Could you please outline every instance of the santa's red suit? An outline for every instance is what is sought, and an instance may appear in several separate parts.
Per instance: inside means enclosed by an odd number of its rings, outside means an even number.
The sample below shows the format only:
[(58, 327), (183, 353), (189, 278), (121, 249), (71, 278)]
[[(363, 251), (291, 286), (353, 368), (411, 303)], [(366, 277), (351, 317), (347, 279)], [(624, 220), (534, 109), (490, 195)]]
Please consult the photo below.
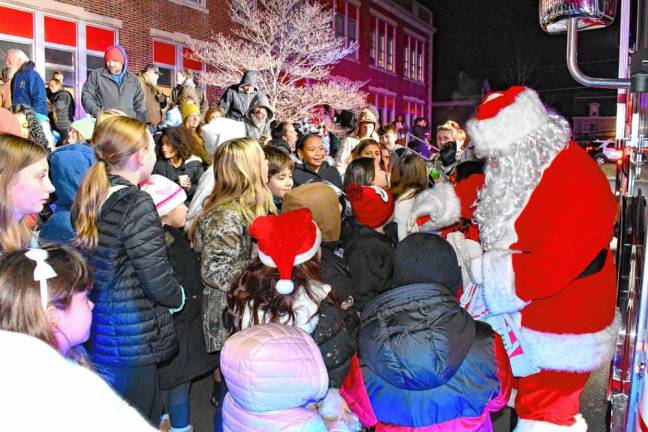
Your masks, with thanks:
[(590, 372), (610, 361), (619, 322), (615, 315), (616, 291), (613, 257), (609, 249), (616, 213), (616, 203), (607, 180), (598, 166), (577, 144), (569, 141), (570, 133), (568, 123), (557, 115), (548, 113), (534, 90), (522, 87), (513, 87), (508, 90), (487, 95), (474, 118), (467, 123), (467, 130), (478, 154), (486, 159), (485, 182), (480, 191), (475, 216), (484, 253), (481, 261), (485, 302), (493, 313), (520, 313), (525, 352), (541, 372), (520, 379), (515, 405), (519, 419), (516, 431), (586, 431), (587, 426), (579, 413), (579, 398)]

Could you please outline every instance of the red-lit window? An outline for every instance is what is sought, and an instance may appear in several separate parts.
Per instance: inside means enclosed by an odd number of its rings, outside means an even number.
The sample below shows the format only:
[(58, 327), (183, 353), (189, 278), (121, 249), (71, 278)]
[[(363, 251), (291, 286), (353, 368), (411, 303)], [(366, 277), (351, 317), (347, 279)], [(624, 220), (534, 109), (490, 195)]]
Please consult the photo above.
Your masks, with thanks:
[(199, 71), (203, 71), (203, 63), (193, 58), (193, 51), (187, 47), (183, 47), (183, 66), (190, 69)]
[(115, 35), (114, 31), (107, 29), (92, 26), (88, 25), (86, 28), (86, 46), (87, 50), (102, 52), (107, 48), (115, 43)]
[(384, 94), (380, 93), (372, 94), (370, 92), (368, 103), (371, 105), (375, 106), (378, 112), (379, 116), (380, 123), (383, 124), (389, 123), (395, 120), (395, 96), (392, 94)]
[(3, 19), (0, 19), (0, 34), (32, 39), (34, 34), (34, 26), (33, 13), (29, 12), (0, 6), (0, 15)]
[(77, 27), (75, 22), (60, 19), (48, 16), (44, 16), (44, 28), (45, 42), (73, 47), (77, 47), (77, 36), (76, 31)]

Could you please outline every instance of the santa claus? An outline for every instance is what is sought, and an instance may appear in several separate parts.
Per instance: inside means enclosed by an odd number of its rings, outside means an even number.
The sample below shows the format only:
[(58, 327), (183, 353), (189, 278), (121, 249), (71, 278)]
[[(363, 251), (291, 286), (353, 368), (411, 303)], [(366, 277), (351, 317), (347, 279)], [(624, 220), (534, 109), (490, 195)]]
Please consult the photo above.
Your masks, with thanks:
[[(615, 314), (616, 293), (614, 261), (609, 249), (616, 213), (616, 203), (605, 176), (584, 150), (571, 140), (567, 120), (546, 110), (535, 91), (524, 87), (512, 87), (506, 91), (489, 94), (480, 105), (474, 118), (467, 122), (467, 131), (478, 155), (486, 161), (484, 184), (479, 193), (474, 217), (479, 226), (480, 240), (484, 253), (470, 270), (478, 279), (481, 274), (484, 300), (492, 313), (519, 313), (525, 352), (540, 372), (519, 379), (515, 406), (519, 419), (516, 431), (587, 431), (587, 426), (579, 411), (579, 398), (590, 373), (611, 360), (619, 321)], [(432, 219), (439, 210), (426, 212)]]

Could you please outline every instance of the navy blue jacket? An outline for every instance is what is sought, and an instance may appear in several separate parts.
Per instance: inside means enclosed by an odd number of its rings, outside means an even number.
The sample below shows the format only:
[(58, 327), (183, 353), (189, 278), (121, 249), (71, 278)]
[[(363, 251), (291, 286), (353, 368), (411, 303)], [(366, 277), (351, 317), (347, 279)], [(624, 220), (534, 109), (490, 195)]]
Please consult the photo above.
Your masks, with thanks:
[(31, 61), (22, 64), (22, 66), (14, 76), (11, 83), (12, 101), (13, 105), (22, 104), (31, 106), (36, 112), (48, 116), (46, 91), (44, 82), (40, 75), (34, 70), (35, 64)]

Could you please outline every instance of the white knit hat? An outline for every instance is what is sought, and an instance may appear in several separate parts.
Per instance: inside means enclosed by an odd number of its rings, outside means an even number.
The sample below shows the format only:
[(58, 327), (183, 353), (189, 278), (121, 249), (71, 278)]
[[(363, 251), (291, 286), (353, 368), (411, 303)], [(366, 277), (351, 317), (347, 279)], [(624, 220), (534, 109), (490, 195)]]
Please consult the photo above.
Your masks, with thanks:
[(187, 196), (183, 188), (172, 181), (161, 175), (155, 174), (140, 184), (140, 189), (148, 193), (152, 198), (160, 217), (164, 216), (168, 214), (177, 207), (186, 202)]

